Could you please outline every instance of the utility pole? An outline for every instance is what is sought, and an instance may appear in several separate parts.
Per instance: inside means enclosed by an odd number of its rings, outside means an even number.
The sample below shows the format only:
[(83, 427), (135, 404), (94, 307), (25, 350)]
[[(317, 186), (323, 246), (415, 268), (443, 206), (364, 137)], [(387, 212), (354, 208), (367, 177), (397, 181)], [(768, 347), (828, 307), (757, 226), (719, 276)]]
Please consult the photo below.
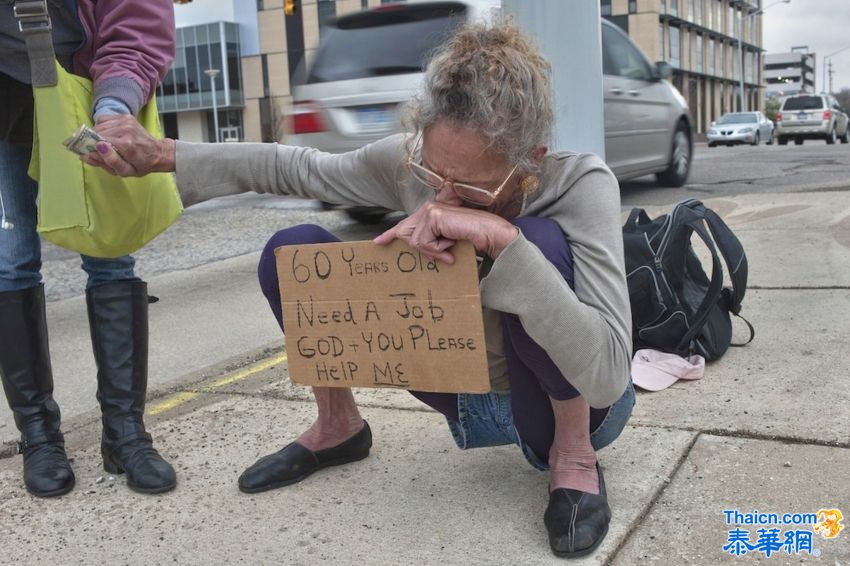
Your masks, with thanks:
[(211, 89), (214, 124), (214, 137), (215, 143), (219, 143), (220, 136), (219, 133), (219, 127), (217, 107), (217, 100), (215, 84), (215, 78), (220, 73), (220, 69), (207, 69), (203, 72), (210, 78)]
[(530, 36), (534, 38), (542, 53), (551, 64), (555, 120), (551, 149), (557, 151), (566, 149), (593, 153), (605, 160), (604, 120), (602, 74), (601, 17), (600, 3), (595, 0), (583, 0), (579, 2), (569, 2), (562, 0), (501, 0), (505, 15), (512, 15), (517, 24)]

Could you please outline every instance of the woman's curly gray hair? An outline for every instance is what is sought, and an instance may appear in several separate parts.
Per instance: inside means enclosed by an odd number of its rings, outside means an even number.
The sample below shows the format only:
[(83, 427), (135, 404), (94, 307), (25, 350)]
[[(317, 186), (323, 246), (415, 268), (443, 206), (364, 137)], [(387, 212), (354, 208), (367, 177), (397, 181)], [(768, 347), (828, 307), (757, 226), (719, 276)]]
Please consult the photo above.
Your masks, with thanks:
[(519, 169), (529, 173), (534, 167), (529, 154), (537, 145), (548, 143), (553, 119), (550, 65), (521, 33), (518, 27), (509, 22), (495, 25), (469, 24), (460, 27), (448, 43), (437, 50), (426, 68), (423, 92), (409, 104), (406, 124), (415, 132), (421, 132), (441, 119), (469, 127), (484, 137), (490, 147), (510, 162), (519, 164)]

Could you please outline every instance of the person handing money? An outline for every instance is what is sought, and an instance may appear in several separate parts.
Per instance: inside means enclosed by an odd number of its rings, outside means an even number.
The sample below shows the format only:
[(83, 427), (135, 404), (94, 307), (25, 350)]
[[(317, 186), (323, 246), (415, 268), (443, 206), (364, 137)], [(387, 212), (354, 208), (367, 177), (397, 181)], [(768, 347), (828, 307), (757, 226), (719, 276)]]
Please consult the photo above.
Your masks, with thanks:
[[(36, 497), (51, 497), (65, 494), (74, 487), (75, 477), (68, 459), (60, 426), (60, 410), (54, 398), (41, 270), (41, 246), (36, 227), (38, 185), (26, 175), (32, 153), (33, 96), (27, 47), (14, 16), (14, 1), (0, 1), (0, 184), (0, 348), (0, 378), (21, 439), (20, 450), (23, 456), (23, 485)], [(102, 451), (104, 468), (111, 473), (126, 473), (128, 487), (142, 493), (160, 493), (176, 487), (176, 471), (155, 449), (143, 422), (147, 380), (148, 304), (147, 285), (135, 275), (133, 257), (96, 258), (83, 255), (82, 266), (87, 275), (86, 297), (97, 375), (97, 396), (102, 412)], [(84, 126), (72, 134), (64, 145), (74, 153), (93, 154), (100, 137), (96, 132), (107, 117), (122, 115), (131, 120), (150, 98), (170, 67), (175, 47), (174, 9), (171, 0), (59, 0), (47, 2), (56, 58), (67, 71), (93, 80), (94, 89), (93, 128)]]

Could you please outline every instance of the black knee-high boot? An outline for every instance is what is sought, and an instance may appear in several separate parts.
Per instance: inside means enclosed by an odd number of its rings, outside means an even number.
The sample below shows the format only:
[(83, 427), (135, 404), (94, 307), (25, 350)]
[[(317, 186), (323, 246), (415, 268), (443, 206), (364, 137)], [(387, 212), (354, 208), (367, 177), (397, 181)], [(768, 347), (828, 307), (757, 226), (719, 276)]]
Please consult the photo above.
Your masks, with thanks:
[(20, 291), (0, 292), (0, 374), (8, 403), (13, 413), (16, 424), (21, 433), (20, 451), (23, 455), (25, 485), (29, 492), (40, 497), (58, 496), (68, 492), (74, 487), (75, 479), (64, 449), (64, 439), (60, 429), (60, 410), (53, 397), (53, 379), (50, 361), (43, 285)]
[(98, 386), (97, 396), (102, 412), (103, 433), (101, 445), (105, 471), (112, 473), (127, 472), (127, 486), (136, 491), (147, 493), (159, 493), (173, 489), (176, 484), (176, 475), (171, 465), (162, 458), (152, 445), (152, 439), (145, 429), (143, 421), (147, 381), (148, 335), (148, 297), (146, 283), (125, 281), (102, 285), (87, 290), (86, 295), (94, 355), (98, 370), (97, 378)]

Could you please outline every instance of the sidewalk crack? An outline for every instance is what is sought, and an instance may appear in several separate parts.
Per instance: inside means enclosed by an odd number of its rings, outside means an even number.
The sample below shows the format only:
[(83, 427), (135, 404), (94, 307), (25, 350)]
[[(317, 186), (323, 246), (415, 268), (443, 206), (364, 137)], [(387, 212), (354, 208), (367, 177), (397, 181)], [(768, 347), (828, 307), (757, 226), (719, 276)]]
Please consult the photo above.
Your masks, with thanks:
[(641, 526), (646, 518), (664, 494), (669, 485), (671, 485), (688, 458), (694, 446), (703, 433), (696, 431), (696, 433), (683, 451), (673, 468), (672, 472), (662, 483), (639, 515), (632, 523), (626, 534), (603, 563), (606, 566), (610, 566), (614, 561), (621, 551), (631, 539), (636, 530)]

